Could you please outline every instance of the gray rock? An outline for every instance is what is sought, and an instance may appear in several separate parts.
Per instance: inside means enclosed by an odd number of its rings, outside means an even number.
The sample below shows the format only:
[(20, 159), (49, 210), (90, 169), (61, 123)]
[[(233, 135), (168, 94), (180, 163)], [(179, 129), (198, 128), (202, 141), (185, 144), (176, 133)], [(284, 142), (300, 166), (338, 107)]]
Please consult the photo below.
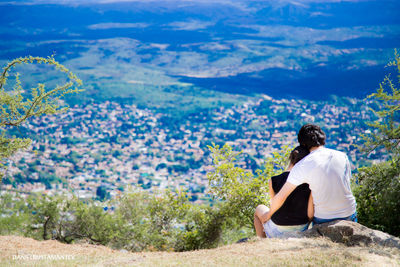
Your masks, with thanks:
[(315, 225), (310, 229), (303, 232), (289, 233), (285, 235), (286, 238), (293, 237), (318, 237), (323, 236), (328, 238), (335, 242), (339, 243), (343, 243), (349, 246), (362, 245), (366, 245), (375, 244), (388, 247), (393, 247), (400, 248), (400, 239), (389, 234), (385, 233), (381, 231), (371, 229), (360, 224), (352, 221), (337, 220), (331, 222)]

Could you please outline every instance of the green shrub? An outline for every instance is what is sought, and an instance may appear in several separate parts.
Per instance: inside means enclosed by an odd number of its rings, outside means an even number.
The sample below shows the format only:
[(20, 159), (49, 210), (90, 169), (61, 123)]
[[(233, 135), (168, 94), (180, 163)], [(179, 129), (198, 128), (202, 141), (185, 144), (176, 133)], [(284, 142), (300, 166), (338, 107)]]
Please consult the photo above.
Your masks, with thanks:
[(83, 238), (99, 244), (105, 245), (112, 244), (122, 237), (122, 231), (124, 223), (118, 215), (109, 213), (104, 210), (102, 206), (95, 205), (94, 203), (84, 203), (75, 199), (72, 202), (73, 207), (69, 223), (66, 224), (67, 226), (63, 233), (59, 233), (60, 237), (59, 239), (65, 242), (70, 242), (73, 240)]
[(208, 223), (216, 223), (209, 218), (211, 207), (203, 207), (197, 206), (189, 202), (189, 198), (185, 192), (176, 192), (166, 191), (153, 194), (142, 191), (125, 194), (119, 201), (117, 212), (125, 222), (124, 233), (119, 245), (133, 251), (152, 250), (173, 250), (180, 251), (201, 248), (208, 248), (215, 244), (207, 241), (219, 241), (219, 236), (212, 238), (208, 231)]
[(369, 227), (383, 231), (396, 236), (400, 236), (400, 200), (399, 196), (400, 188), (400, 159), (399, 158), (373, 165), (369, 167), (364, 167), (359, 169), (359, 173), (356, 175), (359, 185), (354, 187), (353, 189), (357, 202), (357, 209), (359, 221), (362, 224)]
[(29, 221), (29, 227), (25, 231), (25, 235), (32, 237), (36, 239), (41, 239), (46, 240), (55, 238), (56, 234), (54, 231), (58, 230), (58, 226), (60, 223), (60, 217), (63, 203), (63, 199), (61, 197), (39, 196), (31, 195), (27, 200), (29, 210), (27, 211), (30, 216)]
[[(68, 198), (64, 196), (39, 196), (31, 195), (26, 201), (27, 205), (19, 212), (19, 216), (24, 219), (23, 224), (19, 224), (17, 233), (37, 239), (41, 240), (54, 239), (62, 242), (71, 243), (77, 240), (84, 239), (94, 243), (106, 245), (111, 243), (120, 236), (122, 224), (117, 215), (105, 212), (102, 207), (91, 201), (84, 202), (76, 198)], [(23, 201), (20, 197), (15, 203)], [(16, 213), (16, 206), (11, 214)], [(4, 214), (2, 210), (0, 215)]]
[(29, 209), (24, 200), (16, 197), (8, 193), (1, 195), (0, 200), (0, 235), (11, 235), (24, 234), (23, 229), (29, 228), (29, 224), (30, 218)]
[[(213, 206), (197, 205), (190, 202), (186, 192), (179, 192), (163, 191), (152, 193), (144, 191), (134, 191), (126, 194), (118, 200), (105, 202), (81, 200), (64, 196), (49, 196), (31, 195), (26, 200), (21, 196), (4, 195), (1, 199), (0, 206), (0, 234), (19, 234), (41, 240), (53, 239), (66, 243), (73, 243), (79, 240), (84, 240), (92, 243), (106, 245), (116, 248), (122, 248), (133, 251), (168, 251), (172, 250), (179, 251), (215, 247), (222, 242), (224, 227), (230, 219), (226, 217), (226, 206), (217, 203)], [(115, 208), (111, 211), (103, 209), (103, 206)]]
[(234, 152), (231, 146), (225, 144), (221, 149), (219, 145), (212, 144), (209, 148), (211, 152), (213, 160), (214, 170), (208, 174), (208, 178), (211, 192), (216, 199), (220, 199), (228, 203), (229, 209), (228, 217), (236, 219), (239, 226), (246, 226), (253, 229), (253, 220), (255, 208), (260, 204), (268, 205), (269, 201), (268, 186), (268, 181), (270, 177), (282, 172), (285, 169), (290, 150), (288, 147), (283, 147), (280, 152), (273, 152), (273, 156), (266, 159), (262, 169), (256, 170), (255, 174), (238, 166), (237, 160), (242, 152)]
[(200, 206), (192, 205), (190, 210), (187, 214), (184, 231), (179, 236), (174, 250), (181, 251), (193, 250), (216, 247), (222, 240), (222, 234), (228, 219), (227, 212), (226, 213), (227, 207), (221, 203), (214, 206)]

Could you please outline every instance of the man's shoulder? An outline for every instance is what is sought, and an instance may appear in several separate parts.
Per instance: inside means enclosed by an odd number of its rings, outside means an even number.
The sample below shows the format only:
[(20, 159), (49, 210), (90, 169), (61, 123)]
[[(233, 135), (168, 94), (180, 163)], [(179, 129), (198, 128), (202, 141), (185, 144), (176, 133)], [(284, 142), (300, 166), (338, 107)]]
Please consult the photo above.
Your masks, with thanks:
[(347, 156), (346, 153), (335, 149), (323, 147), (316, 151), (317, 153), (310, 154), (311, 157), (313, 154), (317, 157), (321, 154), (342, 156)]
[(322, 165), (323, 167), (326, 163), (331, 162), (342, 163), (347, 164), (345, 163), (350, 161), (349, 160), (347, 154), (344, 152), (329, 148), (324, 147), (319, 153), (315, 153), (315, 155), (310, 160), (309, 164)]
[(326, 148), (328, 152), (335, 156), (340, 157), (347, 158), (347, 154), (344, 152), (337, 150), (329, 148)]
[(346, 160), (348, 158), (347, 157), (346, 153), (334, 149), (323, 147), (322, 147), (317, 150), (306, 157), (301, 161), (299, 162), (303, 167), (307, 168), (307, 166), (316, 166), (328, 162), (332, 159), (342, 160)]

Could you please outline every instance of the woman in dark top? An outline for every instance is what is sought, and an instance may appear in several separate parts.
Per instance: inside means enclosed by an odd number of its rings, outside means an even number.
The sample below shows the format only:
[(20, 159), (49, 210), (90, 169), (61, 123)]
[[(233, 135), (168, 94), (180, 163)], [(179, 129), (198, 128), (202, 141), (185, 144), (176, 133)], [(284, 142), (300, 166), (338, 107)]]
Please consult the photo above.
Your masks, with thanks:
[[(274, 213), (270, 220), (263, 224), (261, 222), (260, 217), (270, 210), (264, 205), (259, 205), (256, 209), (254, 220), (254, 224), (256, 231), (258, 237), (278, 237), (282, 235), (286, 232), (297, 231), (303, 231), (307, 229), (314, 213), (312, 196), (308, 184), (302, 184), (295, 189), (288, 197), (282, 207)], [(270, 198), (273, 198), (275, 194), (279, 192), (279, 191), (285, 183), (288, 177), (290, 171), (294, 165), (308, 155), (309, 151), (305, 147), (298, 146), (290, 153), (290, 164), (286, 171), (279, 175), (271, 177), (269, 184), (269, 188)]]

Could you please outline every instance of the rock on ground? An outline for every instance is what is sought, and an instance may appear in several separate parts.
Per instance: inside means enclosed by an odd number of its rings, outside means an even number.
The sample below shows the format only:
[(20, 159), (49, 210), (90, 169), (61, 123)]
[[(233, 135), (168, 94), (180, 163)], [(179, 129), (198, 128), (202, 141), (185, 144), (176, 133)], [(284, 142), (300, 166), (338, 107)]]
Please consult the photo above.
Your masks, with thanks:
[(315, 225), (310, 229), (304, 232), (290, 233), (286, 234), (285, 237), (319, 237), (321, 236), (326, 237), (337, 243), (342, 243), (349, 246), (363, 245), (367, 245), (374, 244), (387, 247), (391, 247), (400, 248), (400, 239), (389, 234), (385, 233), (381, 231), (371, 229), (360, 224), (352, 221), (337, 220), (331, 222)]

